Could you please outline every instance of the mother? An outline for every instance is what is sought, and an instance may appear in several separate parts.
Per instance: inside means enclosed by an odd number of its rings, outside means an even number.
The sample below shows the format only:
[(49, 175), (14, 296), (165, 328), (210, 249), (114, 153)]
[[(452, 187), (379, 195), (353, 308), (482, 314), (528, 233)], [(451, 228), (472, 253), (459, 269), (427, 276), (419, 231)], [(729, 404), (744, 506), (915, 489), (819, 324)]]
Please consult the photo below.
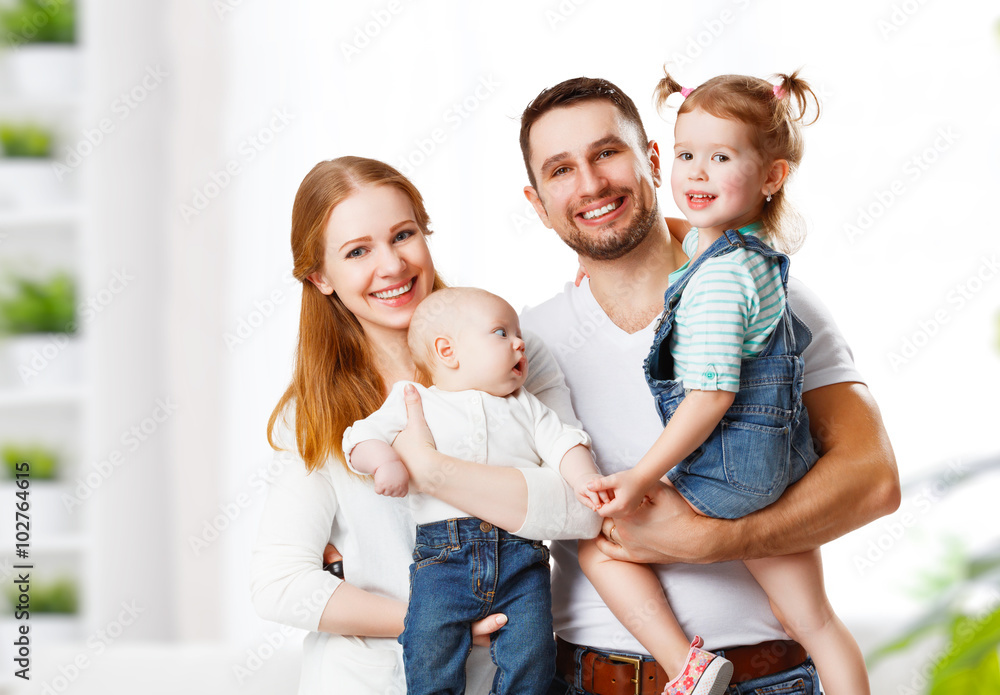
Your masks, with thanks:
[[(295, 277), (303, 283), (299, 338), (292, 381), (270, 418), (268, 438), (283, 466), (270, 488), (252, 561), (251, 594), (260, 617), (311, 631), (305, 639), (300, 693), (405, 693), (401, 654), (396, 638), (403, 629), (414, 528), (405, 500), (375, 495), (370, 482), (347, 470), (340, 442), (345, 428), (379, 408), (394, 381), (419, 380), (405, 340), (414, 307), (431, 292), (445, 286), (436, 272), (426, 243), (429, 219), (418, 191), (406, 177), (382, 162), (354, 156), (318, 163), (302, 181), (293, 206), (291, 237)], [(441, 457), (422, 456), (411, 464), (412, 486), (433, 488), (437, 497), (506, 530), (531, 539), (596, 536), (601, 521), (576, 501), (556, 470), (493, 467)], [(552, 355), (528, 337), (529, 389), (565, 403), (562, 413), (571, 412), (567, 390)], [(469, 693), (488, 693), (492, 671), (486, 650), (475, 649), (470, 662)], [(345, 580), (323, 571), (323, 550), (331, 542), (344, 556)], [(503, 622), (489, 618), (476, 624), (476, 634), (487, 634)], [(404, 432), (399, 438), (420, 442), (420, 433)]]

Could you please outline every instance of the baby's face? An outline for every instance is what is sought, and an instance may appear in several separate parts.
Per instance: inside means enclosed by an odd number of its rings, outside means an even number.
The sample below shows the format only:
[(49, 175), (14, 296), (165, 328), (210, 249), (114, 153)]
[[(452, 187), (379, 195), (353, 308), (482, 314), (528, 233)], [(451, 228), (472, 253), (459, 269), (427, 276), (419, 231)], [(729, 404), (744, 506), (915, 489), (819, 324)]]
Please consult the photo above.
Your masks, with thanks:
[(527, 361), (525, 355), (525, 344), (521, 337), (517, 314), (509, 304), (498, 298), (479, 299), (465, 307), (462, 327), (455, 337), (453, 343), (458, 359), (458, 374), (465, 388), (481, 390), (495, 396), (504, 397), (511, 394), (523, 385), (527, 374)]

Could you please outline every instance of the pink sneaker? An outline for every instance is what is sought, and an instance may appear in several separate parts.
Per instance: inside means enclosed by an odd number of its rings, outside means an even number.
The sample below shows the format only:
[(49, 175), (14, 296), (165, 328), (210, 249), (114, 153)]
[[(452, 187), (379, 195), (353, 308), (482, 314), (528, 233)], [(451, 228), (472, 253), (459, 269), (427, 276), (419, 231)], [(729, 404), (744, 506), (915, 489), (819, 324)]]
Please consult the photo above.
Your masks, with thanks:
[(700, 649), (704, 644), (702, 639), (696, 635), (688, 652), (686, 666), (683, 672), (666, 685), (662, 695), (723, 695), (733, 675), (733, 663), (710, 652)]

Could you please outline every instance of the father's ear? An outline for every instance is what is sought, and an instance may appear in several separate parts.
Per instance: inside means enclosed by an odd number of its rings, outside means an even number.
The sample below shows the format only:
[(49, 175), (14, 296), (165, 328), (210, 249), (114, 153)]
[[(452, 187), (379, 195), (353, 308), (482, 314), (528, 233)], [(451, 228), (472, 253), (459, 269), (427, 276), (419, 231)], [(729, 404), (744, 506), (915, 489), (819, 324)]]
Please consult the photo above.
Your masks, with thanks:
[(320, 291), (322, 293), (326, 295), (330, 295), (334, 293), (334, 288), (328, 282), (320, 270), (319, 271), (309, 274), (306, 279), (316, 286)]
[(660, 165), (660, 154), (658, 144), (655, 140), (650, 140), (647, 146), (647, 157), (650, 163), (653, 182), (656, 187), (662, 186), (662, 179)]
[(458, 358), (454, 351), (454, 347), (450, 338), (446, 336), (440, 336), (434, 339), (433, 345), (435, 358), (443, 365), (450, 369), (456, 369), (459, 365)]
[(532, 186), (525, 186), (523, 190), (526, 199), (531, 203), (542, 222), (547, 228), (552, 229), (547, 213), (541, 200), (534, 187)]

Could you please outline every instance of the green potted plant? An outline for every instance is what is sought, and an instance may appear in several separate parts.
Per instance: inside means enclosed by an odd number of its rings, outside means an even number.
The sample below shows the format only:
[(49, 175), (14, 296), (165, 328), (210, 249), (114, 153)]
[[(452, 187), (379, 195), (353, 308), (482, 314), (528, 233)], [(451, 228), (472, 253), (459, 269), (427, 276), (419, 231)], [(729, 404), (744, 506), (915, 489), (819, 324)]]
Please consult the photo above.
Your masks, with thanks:
[(0, 292), (0, 334), (14, 335), (42, 333), (72, 333), (75, 329), (75, 286), (71, 278), (65, 273), (58, 273), (45, 280), (38, 280), (21, 276), (12, 277), (11, 289), (6, 292)]
[(4, 289), (0, 289), (0, 348), (0, 366), (6, 387), (50, 388), (70, 385), (78, 381), (79, 363), (79, 347), (76, 338), (76, 291), (74, 282), (67, 273), (57, 273), (45, 279), (39, 280), (23, 276), (12, 276)]
[(16, 491), (17, 472), (24, 473), (24, 463), (28, 463), (31, 531), (42, 536), (58, 536), (72, 532), (78, 525), (79, 515), (75, 515), (72, 509), (67, 509), (64, 502), (66, 495), (73, 496), (72, 483), (60, 475), (64, 458), (61, 450), (70, 450), (64, 445), (55, 446), (36, 442), (7, 441), (0, 448), (5, 480), (0, 492), (13, 499)]
[[(69, 576), (64, 575), (52, 580), (36, 580), (32, 582), (29, 590), (30, 610), (32, 617), (36, 614), (51, 614), (74, 615), (78, 612), (79, 604), (77, 583), (75, 579)], [(15, 586), (11, 585), (4, 588), (8, 606), (8, 611), (19, 602), (20, 590)]]
[(2, 122), (0, 126), (0, 144), (3, 156), (7, 158), (49, 158), (52, 148), (52, 132), (37, 123), (24, 123)]
[(41, 444), (20, 444), (8, 443), (0, 447), (0, 455), (2, 459), (4, 471), (9, 479), (14, 480), (18, 471), (17, 465), (27, 462), (29, 465), (30, 479), (32, 483), (39, 481), (50, 481), (56, 478), (58, 470), (59, 456), (57, 452)]
[(52, 130), (41, 123), (29, 121), (25, 122), (3, 121), (0, 125), (0, 208), (23, 209), (48, 209), (67, 204), (71, 198), (70, 181), (61, 181), (54, 168), (52, 158), (54, 135)]
[(25, 95), (64, 99), (68, 95), (77, 93), (80, 81), (79, 69), (76, 49), (76, 6), (74, 0), (17, 0), (14, 4), (0, 10), (0, 40), (7, 48), (9, 69), (16, 90)]

